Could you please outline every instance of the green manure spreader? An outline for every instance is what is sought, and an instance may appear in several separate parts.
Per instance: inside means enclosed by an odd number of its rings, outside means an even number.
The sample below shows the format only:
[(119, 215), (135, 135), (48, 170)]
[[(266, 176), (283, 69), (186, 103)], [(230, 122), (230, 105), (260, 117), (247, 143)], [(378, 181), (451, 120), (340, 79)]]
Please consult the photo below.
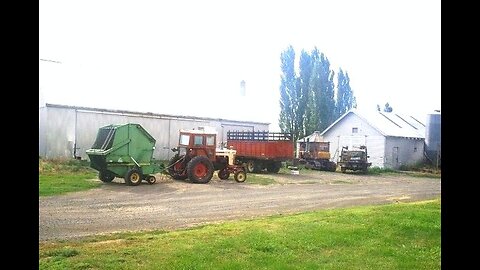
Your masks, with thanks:
[(86, 150), (86, 154), (89, 156), (91, 167), (99, 172), (99, 179), (104, 182), (111, 182), (115, 177), (124, 178), (127, 185), (137, 186), (144, 180), (150, 184), (155, 183), (156, 179), (152, 174), (162, 171), (164, 168), (154, 162), (153, 156), (156, 140), (139, 124), (128, 123), (119, 125), (110, 125), (102, 127), (98, 131), (96, 139), (91, 149)]

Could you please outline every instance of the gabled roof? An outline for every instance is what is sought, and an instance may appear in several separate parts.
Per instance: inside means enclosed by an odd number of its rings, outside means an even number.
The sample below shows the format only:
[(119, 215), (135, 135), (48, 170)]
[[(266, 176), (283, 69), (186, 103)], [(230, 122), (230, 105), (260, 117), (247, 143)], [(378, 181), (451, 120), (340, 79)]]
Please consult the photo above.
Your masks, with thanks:
[(423, 119), (406, 114), (403, 114), (395, 112), (389, 112), (373, 111), (369, 112), (365, 111), (360, 112), (355, 109), (351, 109), (344, 114), (328, 127), (319, 135), (323, 136), (334, 126), (349, 114), (354, 114), (371, 126), (384, 136), (400, 137), (415, 138), (425, 138), (425, 125)]

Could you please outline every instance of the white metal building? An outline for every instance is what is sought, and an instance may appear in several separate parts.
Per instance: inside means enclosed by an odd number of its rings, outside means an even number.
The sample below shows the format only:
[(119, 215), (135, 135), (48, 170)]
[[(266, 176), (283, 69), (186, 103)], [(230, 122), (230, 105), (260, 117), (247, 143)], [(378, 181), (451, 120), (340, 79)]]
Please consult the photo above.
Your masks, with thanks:
[(378, 111), (366, 112), (360, 112), (356, 109), (352, 109), (343, 115), (321, 133), (324, 141), (329, 141), (331, 156), (337, 161), (342, 146), (355, 147), (362, 145), (366, 145), (370, 157), (368, 162), (372, 162), (372, 167), (388, 168), (392, 168), (396, 169), (403, 165), (413, 165), (424, 161), (425, 124), (417, 118), (407, 115), (399, 114), (395, 112), (382, 112)]
[(196, 129), (200, 127), (211, 127), (217, 131), (217, 145), (226, 141), (226, 135), (228, 130), (261, 131), (269, 129), (269, 123), (242, 121), (230, 120), (219, 118), (213, 118), (159, 114), (106, 109), (81, 107), (51, 104), (47, 104), (39, 109), (39, 156), (46, 158), (67, 158), (88, 159), (85, 151), (93, 145), (99, 128), (112, 124), (138, 123), (150, 133), (156, 140), (156, 147), (154, 153), (154, 158), (160, 160), (169, 160), (174, 153), (170, 149), (178, 145), (179, 129)]

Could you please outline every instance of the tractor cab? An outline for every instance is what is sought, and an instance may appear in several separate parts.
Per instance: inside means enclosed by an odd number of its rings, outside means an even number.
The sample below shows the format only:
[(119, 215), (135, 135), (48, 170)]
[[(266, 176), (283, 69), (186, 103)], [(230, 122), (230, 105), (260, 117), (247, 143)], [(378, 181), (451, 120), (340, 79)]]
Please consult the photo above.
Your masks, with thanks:
[(216, 133), (210, 132), (203, 130), (180, 130), (179, 141), (178, 147), (171, 150), (178, 151), (180, 156), (185, 156), (188, 160), (196, 156), (206, 156), (209, 160), (213, 161), (215, 160), (216, 146)]

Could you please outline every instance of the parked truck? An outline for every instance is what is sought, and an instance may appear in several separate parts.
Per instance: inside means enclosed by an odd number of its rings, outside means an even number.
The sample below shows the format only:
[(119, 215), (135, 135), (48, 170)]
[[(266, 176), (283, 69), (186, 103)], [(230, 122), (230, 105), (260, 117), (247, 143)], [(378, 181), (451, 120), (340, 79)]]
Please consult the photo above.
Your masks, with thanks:
[(254, 172), (259, 172), (265, 169), (269, 172), (274, 173), (278, 173), (283, 163), (281, 162), (293, 160), (294, 156), (294, 146), (291, 133), (287, 133), (263, 131), (227, 131), (227, 148), (236, 150), (236, 160), (237, 164), (245, 164), (246, 171), (250, 173)]
[(301, 142), (298, 150), (299, 154), (300, 162), (305, 164), (305, 167), (311, 169), (315, 170), (328, 171), (336, 171), (337, 164), (331, 160), (330, 149), (330, 142), (317, 141), (309, 142), (311, 141)]
[(348, 170), (356, 171), (360, 171), (366, 173), (371, 165), (368, 161), (369, 155), (368, 157), (367, 146), (361, 146), (355, 149), (348, 149), (348, 146), (341, 147), (342, 148), (338, 163), (341, 169), (341, 172), (344, 173)]
[(236, 150), (226, 149), (216, 149), (216, 132), (203, 129), (196, 130), (180, 130), (178, 147), (171, 149), (176, 153), (171, 159), (167, 168), (171, 177), (177, 180), (183, 180), (188, 179), (194, 183), (208, 183), (212, 178), (214, 171), (218, 170), (218, 177), (223, 180), (228, 179), (232, 173), (236, 182), (244, 182), (247, 176), (243, 166), (235, 164), (236, 154)]
[(305, 164), (305, 167), (310, 169), (326, 171), (336, 171), (337, 164), (331, 159), (330, 150), (330, 142), (324, 141), (319, 131), (315, 131), (310, 135), (305, 137), (297, 141), (297, 158), (299, 159), (300, 163)]

